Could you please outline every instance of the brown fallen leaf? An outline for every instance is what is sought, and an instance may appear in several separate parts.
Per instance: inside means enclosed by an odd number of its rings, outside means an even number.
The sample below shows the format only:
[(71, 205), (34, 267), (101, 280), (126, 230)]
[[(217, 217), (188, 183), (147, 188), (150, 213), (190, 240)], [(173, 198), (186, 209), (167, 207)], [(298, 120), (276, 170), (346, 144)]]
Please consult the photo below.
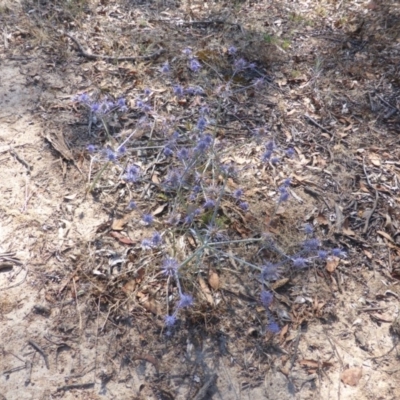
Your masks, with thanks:
[(149, 298), (149, 296), (143, 292), (139, 292), (137, 295), (139, 302), (146, 310), (151, 312), (156, 315), (159, 315), (161, 312), (160, 305), (154, 300), (156, 299)]
[(390, 235), (383, 231), (377, 231), (378, 234), (383, 237), (390, 241), (390, 242), (394, 243), (394, 241)]
[(341, 376), (341, 381), (345, 384), (352, 386), (356, 386), (359, 382), (362, 376), (362, 368), (358, 367), (353, 367), (355, 368), (350, 368), (344, 371), (343, 372)]
[(219, 277), (217, 273), (214, 270), (210, 270), (209, 273), (208, 282), (210, 286), (213, 290), (218, 290), (220, 286)]
[(324, 361), (319, 361), (308, 359), (304, 359), (299, 361), (300, 365), (301, 365), (307, 368), (311, 368), (315, 369), (322, 368), (328, 368), (334, 365), (330, 362)]
[(207, 285), (203, 278), (200, 275), (198, 279), (199, 280), (199, 284), (202, 292), (207, 301), (210, 305), (214, 305), (214, 300), (210, 290)]
[(122, 287), (122, 291), (126, 294), (129, 295), (135, 290), (136, 286), (136, 281), (134, 280), (130, 280)]
[(279, 280), (278, 280), (271, 285), (271, 287), (274, 291), (275, 290), (285, 285), (289, 282), (290, 279), (288, 278), (283, 278)]
[(328, 258), (326, 265), (326, 270), (331, 273), (333, 273), (336, 269), (339, 264), (340, 259), (338, 257), (332, 256)]
[(124, 225), (129, 221), (130, 217), (129, 215), (119, 219), (114, 219), (112, 223), (111, 228), (113, 230), (119, 231), (123, 229)]
[(114, 237), (115, 238), (120, 242), (124, 244), (129, 245), (135, 244), (136, 243), (129, 238), (130, 237), (125, 236), (120, 233), (116, 231), (112, 231), (111, 233), (110, 231), (110, 236)]

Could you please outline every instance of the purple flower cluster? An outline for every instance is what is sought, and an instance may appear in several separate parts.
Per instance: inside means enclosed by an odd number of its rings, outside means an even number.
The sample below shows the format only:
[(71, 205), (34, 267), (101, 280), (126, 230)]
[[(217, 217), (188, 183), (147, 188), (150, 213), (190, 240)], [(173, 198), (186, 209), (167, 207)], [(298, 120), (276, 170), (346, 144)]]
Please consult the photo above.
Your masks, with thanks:
[(102, 116), (106, 115), (113, 111), (117, 111), (124, 112), (128, 111), (128, 109), (125, 98), (120, 98), (115, 101), (111, 100), (106, 97), (100, 101), (95, 101), (86, 93), (85, 93), (75, 96), (74, 100), (84, 105), (89, 108), (91, 112), (97, 115)]

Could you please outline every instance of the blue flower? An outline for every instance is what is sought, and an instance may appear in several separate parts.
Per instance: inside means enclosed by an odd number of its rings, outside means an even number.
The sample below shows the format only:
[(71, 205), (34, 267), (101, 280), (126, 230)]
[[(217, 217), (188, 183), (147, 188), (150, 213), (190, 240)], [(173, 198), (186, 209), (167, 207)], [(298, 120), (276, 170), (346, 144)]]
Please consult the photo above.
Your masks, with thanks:
[(171, 189), (177, 189), (183, 182), (182, 172), (178, 170), (175, 169), (168, 172), (165, 182), (166, 185)]
[(127, 150), (125, 146), (120, 146), (117, 150), (118, 154), (121, 155), (122, 155), (126, 154)]
[(186, 148), (182, 148), (182, 149), (178, 151), (177, 155), (178, 159), (182, 161), (188, 158), (189, 156), (189, 152)]
[(280, 195), (279, 199), (279, 203), (287, 201), (289, 197), (289, 192), (288, 192), (286, 187), (282, 186), (279, 189)]
[(268, 141), (265, 145), (266, 150), (274, 151), (273, 150), (275, 149), (275, 145), (273, 141), (271, 140), (272, 141)]
[(308, 235), (312, 234), (314, 231), (314, 229), (312, 225), (310, 224), (305, 224), (304, 227), (304, 232)]
[(239, 206), (243, 211), (248, 211), (249, 207), (249, 204), (246, 202), (241, 202), (240, 201)]
[(173, 85), (173, 91), (176, 96), (180, 97), (184, 95), (184, 91), (183, 87), (179, 85), (175, 85), (174, 87)]
[(108, 148), (106, 149), (105, 150), (105, 155), (108, 161), (111, 162), (116, 162), (117, 158), (117, 154), (112, 150)]
[(276, 334), (280, 332), (280, 330), (279, 326), (276, 321), (271, 318), (267, 326), (267, 331), (273, 334)]
[(328, 252), (323, 250), (319, 250), (318, 253), (318, 257), (323, 260), (325, 260), (328, 256)]
[(278, 157), (274, 157), (272, 158), (271, 159), (271, 163), (274, 165), (278, 164), (280, 160)]
[(233, 197), (237, 200), (239, 200), (243, 195), (243, 190), (241, 189), (236, 189), (233, 193)]
[(151, 240), (147, 239), (144, 239), (143, 241), (142, 239), (141, 246), (144, 250), (149, 250), (153, 248)]
[(119, 98), (116, 103), (116, 108), (117, 106), (120, 110), (120, 111), (124, 112), (128, 110), (127, 105), (126, 107), (126, 102), (125, 98)]
[(89, 104), (91, 100), (89, 95), (87, 93), (83, 93), (79, 95), (77, 95), (74, 99), (74, 100), (82, 103), (87, 105)]
[(292, 158), (295, 154), (295, 152), (293, 148), (290, 148), (286, 150), (286, 155), (290, 158)]
[(262, 266), (261, 277), (262, 280), (267, 281), (275, 280), (279, 278), (278, 266), (272, 263), (268, 262), (266, 265)]
[(235, 60), (234, 64), (234, 68), (235, 72), (238, 72), (245, 69), (248, 65), (247, 61), (246, 61), (242, 58)]
[(347, 253), (343, 250), (339, 248), (336, 248), (332, 250), (332, 255), (336, 257), (343, 258), (345, 258), (347, 255)]
[(129, 165), (127, 168), (126, 173), (123, 177), (126, 182), (134, 183), (138, 181), (139, 177), (140, 170), (137, 166), (133, 165)]
[(260, 295), (260, 299), (262, 304), (266, 309), (272, 304), (274, 297), (272, 292), (264, 290), (262, 290)]
[(173, 327), (175, 324), (177, 320), (176, 316), (174, 314), (172, 315), (168, 315), (164, 317), (165, 325), (169, 328)]
[(261, 157), (261, 161), (264, 162), (268, 162), (270, 159), (272, 155), (272, 151), (270, 150), (266, 150), (268, 151), (265, 151)]
[(207, 199), (204, 204), (203, 206), (205, 210), (211, 209), (215, 207), (215, 201), (211, 199)]
[(202, 131), (206, 128), (207, 124), (207, 122), (205, 118), (201, 116), (198, 121), (197, 125), (197, 129), (200, 131)]
[(196, 58), (192, 58), (189, 63), (189, 67), (193, 72), (197, 72), (201, 69), (201, 65), (197, 59)]
[(90, 144), (86, 147), (86, 148), (89, 153), (92, 154), (96, 151), (96, 147), (94, 145)]
[(156, 231), (153, 235), (151, 240), (152, 246), (157, 247), (162, 244), (162, 239), (161, 235), (157, 232)]
[(194, 301), (193, 302), (193, 298), (190, 294), (186, 294), (182, 293), (180, 297), (180, 300), (178, 304), (178, 308), (187, 308), (192, 306)]
[(169, 157), (173, 155), (174, 154), (172, 149), (170, 147), (166, 146), (163, 151), (164, 155), (167, 157)]
[(304, 249), (308, 251), (312, 251), (317, 250), (317, 249), (320, 245), (320, 241), (318, 239), (314, 238), (312, 239), (306, 240), (303, 244)]
[(287, 178), (283, 181), (282, 186), (285, 187), (289, 187), (291, 184), (291, 178)]
[(161, 72), (164, 73), (168, 73), (170, 71), (170, 67), (168, 61), (166, 61), (161, 68)]
[(137, 208), (137, 206), (135, 202), (134, 201), (130, 201), (127, 207), (128, 210), (132, 210)]
[(307, 266), (307, 260), (301, 257), (297, 257), (292, 260), (293, 262), (294, 267), (299, 268), (303, 268)]
[(168, 258), (164, 260), (164, 261), (161, 268), (163, 272), (164, 275), (174, 277), (179, 267), (178, 261), (172, 258)]
[(234, 46), (230, 46), (228, 49), (228, 53), (229, 55), (233, 55), (236, 54), (237, 50), (238, 49)]
[(146, 225), (150, 226), (153, 222), (154, 221), (154, 217), (150, 214), (145, 214), (142, 216), (142, 220), (145, 224)]

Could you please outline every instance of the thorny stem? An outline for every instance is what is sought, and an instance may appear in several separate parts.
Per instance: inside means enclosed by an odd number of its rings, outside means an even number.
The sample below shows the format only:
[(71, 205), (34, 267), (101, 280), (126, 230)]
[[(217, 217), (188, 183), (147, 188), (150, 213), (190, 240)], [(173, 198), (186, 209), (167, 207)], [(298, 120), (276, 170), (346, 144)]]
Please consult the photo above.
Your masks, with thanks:
[(102, 174), (106, 169), (109, 166), (110, 162), (108, 162), (104, 164), (104, 165), (99, 171), (96, 176), (92, 184), (89, 186), (88, 191), (88, 192), (92, 192), (97, 182), (101, 176)]

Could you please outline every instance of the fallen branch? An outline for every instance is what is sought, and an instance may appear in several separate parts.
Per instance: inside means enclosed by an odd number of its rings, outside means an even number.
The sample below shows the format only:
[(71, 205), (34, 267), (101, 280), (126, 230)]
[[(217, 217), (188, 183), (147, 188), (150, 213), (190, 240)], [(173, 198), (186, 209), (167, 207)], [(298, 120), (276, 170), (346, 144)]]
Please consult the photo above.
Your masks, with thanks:
[(45, 362), (47, 369), (50, 369), (49, 366), (48, 356), (47, 355), (41, 347), (33, 341), (29, 339), (28, 344), (36, 350), (43, 358)]
[(315, 120), (306, 114), (304, 116), (307, 120), (320, 129), (324, 132), (330, 134), (328, 135), (333, 135), (329, 130), (325, 128), (321, 125)]
[(74, 384), (64, 386), (57, 388), (57, 392), (64, 391), (72, 390), (77, 389), (89, 389), (94, 387), (95, 383), (94, 382), (92, 383)]
[(135, 56), (137, 57), (131, 56), (132, 57), (126, 56), (120, 57), (110, 56), (95, 54), (90, 53), (85, 50), (76, 38), (66, 32), (62, 32), (63, 35), (68, 37), (74, 42), (77, 47), (80, 54), (84, 57), (92, 60), (96, 60), (101, 59), (99, 60), (114, 61), (129, 61), (133, 62), (138, 61), (148, 61), (156, 58), (166, 51), (161, 49), (152, 54), (145, 56)]

